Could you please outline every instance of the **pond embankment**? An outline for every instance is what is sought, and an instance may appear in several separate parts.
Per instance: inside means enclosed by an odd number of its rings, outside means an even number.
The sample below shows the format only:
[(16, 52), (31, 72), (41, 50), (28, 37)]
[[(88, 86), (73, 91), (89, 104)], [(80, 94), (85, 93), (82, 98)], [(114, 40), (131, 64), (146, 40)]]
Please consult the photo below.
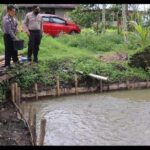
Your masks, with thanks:
[(6, 146), (11, 145), (21, 146), (26, 145), (32, 145), (30, 138), (30, 134), (26, 125), (23, 120), (19, 119), (18, 116), (18, 111), (11, 101), (7, 101), (0, 104), (0, 145)]

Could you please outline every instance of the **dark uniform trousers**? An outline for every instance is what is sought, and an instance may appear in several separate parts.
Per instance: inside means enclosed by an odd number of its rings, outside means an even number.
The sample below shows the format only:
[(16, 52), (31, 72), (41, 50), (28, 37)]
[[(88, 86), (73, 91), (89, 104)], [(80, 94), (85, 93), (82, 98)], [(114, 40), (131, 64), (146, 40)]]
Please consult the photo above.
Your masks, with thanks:
[(29, 40), (28, 47), (28, 60), (31, 61), (32, 59), (32, 53), (34, 57), (34, 59), (33, 61), (35, 62), (38, 62), (38, 56), (39, 46), (41, 42), (42, 35), (40, 30), (29, 30), (30, 32)]
[(14, 49), (13, 41), (10, 35), (8, 34), (4, 34), (4, 38), (5, 52), (5, 66), (10, 66), (11, 59), (11, 57), (14, 63), (18, 62), (18, 51)]

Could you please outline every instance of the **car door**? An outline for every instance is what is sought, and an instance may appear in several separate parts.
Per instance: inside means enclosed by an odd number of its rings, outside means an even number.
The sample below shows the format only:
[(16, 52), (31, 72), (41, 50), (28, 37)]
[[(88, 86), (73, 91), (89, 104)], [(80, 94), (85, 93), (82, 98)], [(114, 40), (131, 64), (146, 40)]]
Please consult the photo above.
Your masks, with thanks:
[(50, 20), (50, 17), (48, 16), (44, 16), (42, 17), (43, 23), (43, 32), (52, 36), (53, 36), (53, 32), (52, 29), (53, 25)]
[(67, 34), (69, 30), (65, 20), (61, 18), (54, 16), (52, 16), (51, 19), (53, 23), (52, 24), (53, 35), (58, 36), (60, 36), (58, 35), (62, 32), (66, 32)]

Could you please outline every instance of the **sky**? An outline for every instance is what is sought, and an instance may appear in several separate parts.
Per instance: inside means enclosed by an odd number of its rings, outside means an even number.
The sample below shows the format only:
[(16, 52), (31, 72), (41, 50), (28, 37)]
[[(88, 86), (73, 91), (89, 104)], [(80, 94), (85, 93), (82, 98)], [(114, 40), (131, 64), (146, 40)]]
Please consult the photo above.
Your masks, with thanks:
[[(138, 10), (144, 11), (145, 8), (145, 11), (150, 8), (150, 4), (132, 4), (133, 5), (137, 6), (138, 5)], [(107, 8), (110, 8), (108, 7), (112, 4), (107, 4)], [(131, 9), (132, 11), (132, 8), (129, 8), (129, 11)]]
[(141, 4), (139, 9), (144, 10), (144, 6), (146, 10), (150, 8), (150, 4)]

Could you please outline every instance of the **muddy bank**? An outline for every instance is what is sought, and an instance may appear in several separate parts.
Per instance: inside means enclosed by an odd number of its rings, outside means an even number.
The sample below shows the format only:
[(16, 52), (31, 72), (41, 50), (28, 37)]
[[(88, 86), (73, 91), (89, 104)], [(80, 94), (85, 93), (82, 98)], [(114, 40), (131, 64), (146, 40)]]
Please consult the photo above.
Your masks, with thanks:
[(0, 103), (0, 145), (6, 146), (9, 145), (31, 145), (30, 136), (30, 134), (27, 127), (26, 126), (23, 120), (18, 119), (17, 114), (18, 116), (17, 111), (14, 106), (11, 102), (12, 101), (6, 101), (8, 102)]

